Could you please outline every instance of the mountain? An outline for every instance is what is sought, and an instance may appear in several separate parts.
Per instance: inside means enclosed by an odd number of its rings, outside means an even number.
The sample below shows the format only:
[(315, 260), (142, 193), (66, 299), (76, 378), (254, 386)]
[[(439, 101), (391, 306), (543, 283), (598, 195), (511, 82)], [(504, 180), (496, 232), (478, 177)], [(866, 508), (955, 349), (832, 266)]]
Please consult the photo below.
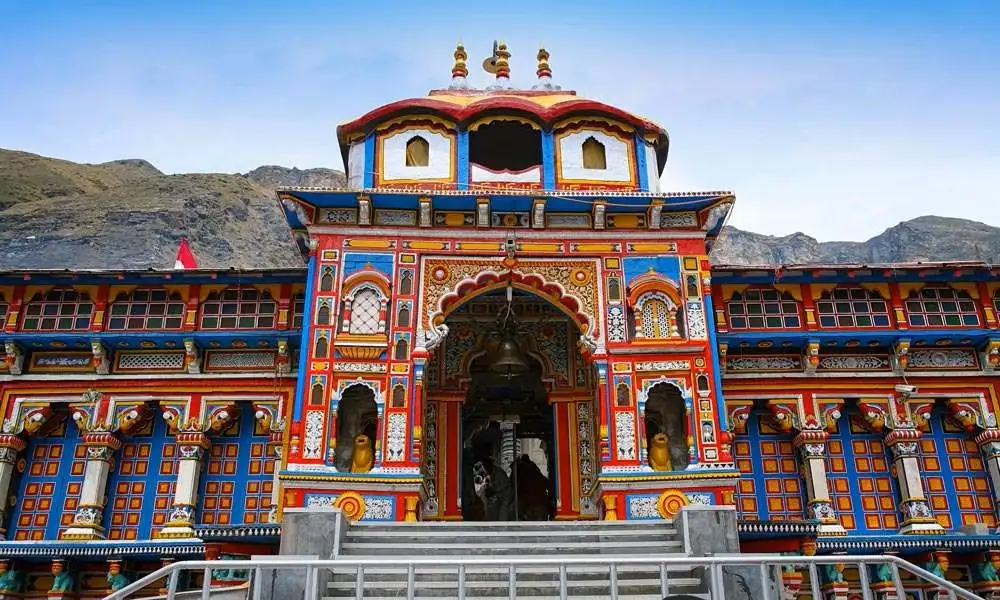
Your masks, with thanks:
[[(0, 269), (171, 269), (180, 237), (187, 236), (201, 268), (291, 268), (304, 266), (273, 195), (278, 186), (343, 187), (345, 174), (331, 169), (301, 169), (262, 165), (246, 174), (164, 174), (146, 160), (128, 159), (99, 164), (81, 164), (0, 148)], [(898, 224), (866, 242), (820, 242), (802, 233), (777, 238), (727, 227), (717, 243), (711, 257), (714, 264), (874, 263), (943, 260), (982, 260), (1000, 263), (1000, 229), (968, 220), (928, 216)]]

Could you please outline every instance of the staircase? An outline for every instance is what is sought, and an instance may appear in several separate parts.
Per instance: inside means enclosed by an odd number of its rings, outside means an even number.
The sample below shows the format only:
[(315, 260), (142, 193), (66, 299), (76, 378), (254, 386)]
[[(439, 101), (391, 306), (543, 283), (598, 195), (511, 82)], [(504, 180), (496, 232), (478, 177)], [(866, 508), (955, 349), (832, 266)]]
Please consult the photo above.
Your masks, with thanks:
[[(383, 524), (357, 523), (350, 526), (343, 541), (340, 556), (346, 559), (380, 558), (421, 559), (440, 558), (440, 565), (417, 568), (414, 572), (414, 598), (458, 598), (458, 566), (463, 559), (497, 559), (497, 566), (465, 566), (465, 597), (480, 600), (509, 599), (509, 566), (501, 564), (504, 558), (557, 558), (571, 556), (597, 557), (609, 561), (617, 557), (683, 555), (684, 547), (681, 533), (669, 522), (601, 521), (549, 522), (487, 523), (451, 522)], [(617, 570), (618, 598), (629, 600), (663, 599), (662, 574), (669, 594), (688, 594), (707, 599), (708, 595), (699, 573), (689, 566), (662, 567), (651, 565), (620, 565)], [(577, 565), (566, 567), (566, 594), (568, 598), (606, 600), (612, 597), (610, 572), (606, 562), (603, 566)], [(560, 569), (557, 565), (518, 566), (515, 576), (517, 598), (560, 598)], [(368, 567), (363, 570), (363, 597), (373, 599), (406, 597), (408, 572), (404, 565), (399, 567)], [(327, 598), (357, 598), (357, 569), (349, 568), (333, 573), (327, 587)]]

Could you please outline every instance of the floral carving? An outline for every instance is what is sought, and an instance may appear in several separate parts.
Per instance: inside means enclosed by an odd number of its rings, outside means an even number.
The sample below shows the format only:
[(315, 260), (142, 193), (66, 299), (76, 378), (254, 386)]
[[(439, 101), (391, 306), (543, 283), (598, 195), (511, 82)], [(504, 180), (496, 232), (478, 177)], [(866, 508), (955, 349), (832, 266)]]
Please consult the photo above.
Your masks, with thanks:
[(631, 460), (636, 458), (635, 437), (635, 419), (633, 414), (629, 412), (619, 412), (615, 414), (617, 458), (620, 460)]
[(302, 454), (303, 458), (321, 458), (321, 453), (323, 430), (323, 411), (309, 411), (306, 416), (305, 425), (305, 434)]

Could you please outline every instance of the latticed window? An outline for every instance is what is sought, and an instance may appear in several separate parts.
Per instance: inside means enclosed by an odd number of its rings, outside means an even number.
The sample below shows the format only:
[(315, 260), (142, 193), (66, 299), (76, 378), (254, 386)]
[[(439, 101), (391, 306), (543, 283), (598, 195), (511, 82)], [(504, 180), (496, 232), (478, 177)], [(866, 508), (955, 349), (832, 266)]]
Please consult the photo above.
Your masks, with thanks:
[(912, 293), (906, 301), (906, 308), (910, 326), (919, 327), (945, 327), (978, 326), (979, 318), (974, 301), (965, 291), (958, 291), (948, 287), (925, 287), (920, 290)]
[(642, 329), (643, 337), (647, 338), (656, 339), (668, 338), (671, 334), (670, 321), (670, 309), (666, 302), (657, 298), (650, 298), (644, 304), (642, 310)]
[(217, 292), (213, 292), (201, 306), (201, 329), (265, 329), (275, 327), (277, 305), (269, 293), (250, 288), (232, 288)]
[(828, 292), (824, 292), (822, 297), (817, 303), (820, 326), (825, 327), (846, 327), (850, 328), (873, 327), (890, 327), (890, 321), (887, 302), (877, 292), (870, 292), (863, 288), (838, 288)]
[(88, 296), (71, 289), (53, 289), (44, 294), (35, 294), (26, 306), (21, 329), (28, 331), (64, 331), (85, 330), (90, 327), (94, 306)]
[(9, 305), (6, 300), (3, 294), (0, 294), (0, 329), (2, 329), (6, 321), (6, 318), (9, 311)]
[(380, 333), (381, 297), (378, 292), (370, 288), (366, 288), (359, 291), (354, 297), (351, 308), (349, 334), (373, 334)]
[(185, 304), (178, 292), (170, 293), (164, 289), (140, 289), (132, 292), (119, 294), (110, 307), (110, 316), (107, 327), (110, 331), (131, 330), (174, 330), (182, 328), (185, 309)]
[(773, 289), (751, 289), (744, 292), (735, 292), (727, 305), (730, 319), (729, 324), (732, 329), (756, 329), (797, 328), (801, 326), (798, 304), (788, 292), (781, 293)]
[(292, 312), (292, 317), (291, 328), (296, 329), (303, 327), (304, 315), (304, 311), (305, 303), (303, 294), (296, 294), (293, 299)]

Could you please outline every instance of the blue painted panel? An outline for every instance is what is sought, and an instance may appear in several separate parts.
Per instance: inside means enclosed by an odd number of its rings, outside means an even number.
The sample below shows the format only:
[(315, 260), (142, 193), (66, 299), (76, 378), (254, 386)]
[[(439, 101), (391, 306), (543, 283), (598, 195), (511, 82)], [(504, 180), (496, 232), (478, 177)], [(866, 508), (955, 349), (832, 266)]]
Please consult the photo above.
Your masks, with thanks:
[[(104, 525), (109, 540), (150, 539), (154, 529), (153, 518), (156, 513), (162, 515), (164, 524), (173, 499), (173, 484), (176, 480), (177, 461), (175, 444), (172, 439), (168, 439), (165, 420), (161, 418), (153, 418), (151, 432), (144, 434), (126, 437), (122, 446), (116, 453), (112, 471), (108, 479), (108, 502), (105, 508)], [(161, 483), (170, 488), (157, 490)], [(158, 498), (162, 506), (157, 507)]]
[(646, 156), (645, 152), (646, 144), (641, 134), (637, 132), (634, 139), (635, 157), (635, 162), (637, 170), (639, 190), (644, 191), (649, 191), (650, 185), (647, 171)]
[[(63, 514), (72, 512), (66, 510), (66, 501), (78, 500), (83, 479), (82, 467), (76, 475), (72, 471), (75, 450), (80, 440), (76, 426), (66, 426), (67, 432), (62, 435), (29, 437), (27, 447), (23, 456), (27, 463), (25, 473), (21, 475), (17, 491), (17, 501), (11, 509), (7, 538), (14, 541), (39, 539), (58, 540)], [(70, 484), (76, 484), (73, 489), (69, 489)], [(81, 467), (85, 460), (81, 459)]]
[(709, 348), (711, 353), (713, 386), (716, 402), (716, 409), (719, 419), (720, 431), (728, 431), (728, 412), (725, 406), (722, 381), (717, 330), (715, 320), (715, 311), (713, 305), (713, 296), (709, 294), (704, 294), (705, 312), (709, 341)]
[(301, 422), (303, 409), (305, 402), (305, 382), (307, 370), (304, 366), (307, 364), (311, 337), (312, 324), (315, 318), (315, 283), (317, 271), (317, 259), (315, 255), (311, 255), (309, 259), (305, 291), (304, 296), (306, 303), (304, 310), (303, 326), (299, 343), (300, 350), (295, 395), (293, 402), (293, 421)]
[(463, 129), (458, 132), (457, 137), (457, 159), (456, 163), (457, 175), (457, 183), (458, 189), (463, 190), (468, 189), (470, 168), (469, 161), (469, 135), (468, 131)]
[(364, 171), (362, 179), (364, 188), (370, 188), (374, 187), (375, 161), (375, 152), (376, 148), (375, 141), (375, 133), (373, 132), (367, 135), (365, 139), (364, 154)]
[(676, 283), (680, 285), (680, 261), (678, 256), (651, 256), (649, 257), (627, 257), (623, 259), (623, 268), (625, 275), (625, 282), (628, 286), (636, 277), (647, 274), (651, 271), (664, 276)]
[(542, 151), (542, 168), (543, 188), (546, 190), (552, 190), (556, 189), (556, 164), (554, 138), (550, 130), (542, 131), (541, 137)]
[[(757, 510), (756, 516), (762, 520), (774, 519), (787, 520), (804, 519), (806, 505), (805, 482), (799, 477), (798, 462), (793, 445), (793, 435), (787, 434), (761, 433), (761, 414), (755, 410), (750, 414), (746, 424), (747, 436), (738, 436), (734, 449), (735, 459), (740, 460), (749, 460), (752, 466), (752, 475), (741, 473), (741, 480), (751, 478), (754, 483), (753, 494), (740, 494), (738, 486), (737, 508), (742, 511), (741, 495), (744, 498), (749, 495), (754, 498)], [(767, 481), (777, 482), (777, 490), (767, 490)], [(787, 467), (780, 462), (790, 460), (795, 462), (795, 467)], [(773, 510), (769, 503), (769, 497), (773, 497), (778, 503)], [(782, 445), (787, 448), (787, 454), (775, 450)]]
[(384, 253), (366, 252), (362, 253), (352, 252), (345, 252), (343, 260), (344, 275), (344, 279), (357, 272), (367, 268), (373, 269), (385, 275), (391, 282), (393, 278), (393, 255), (389, 253)]

